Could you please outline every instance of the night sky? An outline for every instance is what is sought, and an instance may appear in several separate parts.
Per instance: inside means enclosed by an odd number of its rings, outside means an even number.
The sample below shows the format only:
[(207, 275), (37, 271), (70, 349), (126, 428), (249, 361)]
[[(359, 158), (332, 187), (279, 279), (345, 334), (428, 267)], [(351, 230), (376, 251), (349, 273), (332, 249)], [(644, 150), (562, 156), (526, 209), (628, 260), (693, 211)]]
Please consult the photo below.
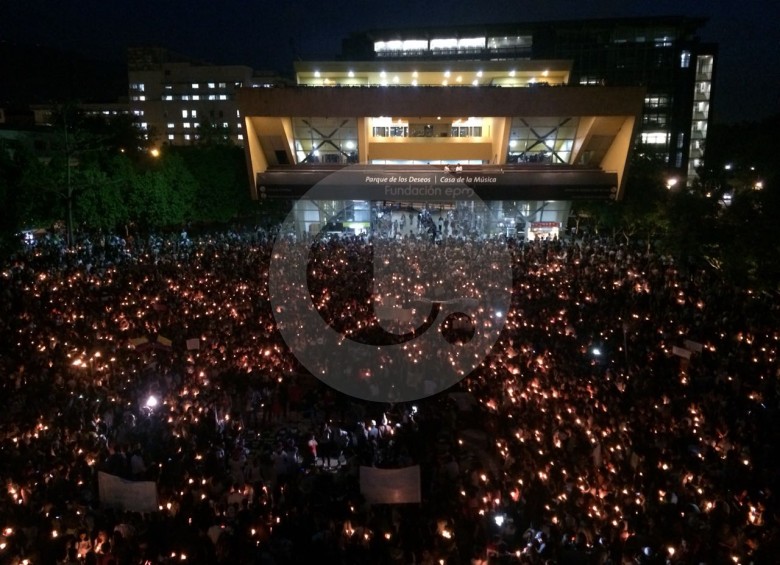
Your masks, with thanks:
[(330, 59), (339, 53), (341, 39), (353, 32), (370, 29), (430, 25), (450, 25), (612, 17), (667, 15), (703, 16), (710, 19), (701, 32), (702, 40), (720, 43), (715, 105), (718, 121), (731, 122), (760, 119), (780, 112), (780, 50), (777, 37), (780, 3), (776, 0), (649, 0), (629, 2), (622, 0), (574, 0), (469, 2), (454, 0), (395, 0), (386, 2), (331, 0), (323, 2), (247, 0), (0, 0), (0, 39), (18, 43), (43, 45), (80, 52), (104, 59), (124, 61), (124, 48), (136, 45), (160, 45), (185, 55), (217, 63), (246, 64), (258, 70), (286, 70), (296, 55), (303, 59)]

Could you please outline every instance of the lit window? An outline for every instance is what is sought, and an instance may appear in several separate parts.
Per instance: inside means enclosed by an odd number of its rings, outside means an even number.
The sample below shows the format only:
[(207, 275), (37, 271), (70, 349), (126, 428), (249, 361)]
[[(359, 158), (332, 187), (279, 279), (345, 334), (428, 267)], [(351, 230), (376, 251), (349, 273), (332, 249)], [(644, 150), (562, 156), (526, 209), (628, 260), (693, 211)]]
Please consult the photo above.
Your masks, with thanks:
[(174, 134), (168, 134), (168, 139), (170, 140), (174, 140)]
[(208, 84), (208, 88), (213, 89), (215, 88), (215, 83), (211, 82), (209, 83)]
[(243, 141), (244, 137), (243, 134), (238, 134), (237, 137), (238, 140)]
[(199, 128), (200, 126), (201, 125), (197, 122), (196, 121), (193, 125), (194, 128)]
[(238, 110), (236, 110), (236, 117), (239, 117), (240, 119), (240, 111)]
[(146, 122), (142, 122), (140, 123), (140, 127), (143, 131), (144, 130), (148, 129), (148, 123)]
[(183, 126), (185, 129), (189, 129), (191, 126), (190, 122), (185, 122), (184, 121)]
[(217, 99), (217, 96), (213, 94), (209, 94), (211, 95), (208, 95), (208, 100), (212, 101)]
[(193, 109), (191, 112), (191, 117), (193, 118), (197, 117), (197, 110)]
[(221, 81), (218, 85), (219, 88), (226, 88), (226, 83), (222, 82)]
[(690, 51), (685, 50), (681, 52), (680, 57), (680, 67), (683, 68), (688, 68), (690, 64), (690, 61), (691, 55)]
[(228, 122), (223, 122), (222, 125), (223, 128), (228, 128), (229, 126)]
[(219, 95), (219, 100), (227, 100), (227, 95), (223, 94), (221, 95)]
[(167, 95), (163, 97), (164, 102), (165, 101), (171, 101), (173, 100), (173, 96), (171, 95)]
[(186, 101), (190, 100), (190, 96), (188, 95), (182, 95), (181, 99), (184, 101)]
[(642, 132), (641, 137), (642, 143), (647, 144), (666, 144), (668, 140), (669, 134), (666, 132)]
[(431, 50), (453, 50), (457, 49), (458, 43), (458, 38), (448, 38), (446, 39), (432, 39), (430, 43)]
[(240, 129), (242, 128), (242, 126), (240, 122), (239, 121), (236, 125), (237, 128)]
[(172, 90), (172, 85), (164, 85), (164, 89), (167, 90)]
[(168, 123), (167, 126), (170, 130), (171, 129), (175, 128), (175, 124), (173, 123)]
[(189, 116), (189, 111), (185, 109), (183, 110), (182, 111), (182, 117), (184, 118), (188, 118)]
[(185, 140), (189, 141), (191, 138), (190, 134), (185, 134), (184, 137)]
[(192, 85), (191, 85), (193, 89), (197, 89), (199, 88), (199, 84), (197, 83), (192, 83)]
[(192, 100), (199, 100), (200, 98), (200, 96), (198, 95), (193, 95), (192, 98)]

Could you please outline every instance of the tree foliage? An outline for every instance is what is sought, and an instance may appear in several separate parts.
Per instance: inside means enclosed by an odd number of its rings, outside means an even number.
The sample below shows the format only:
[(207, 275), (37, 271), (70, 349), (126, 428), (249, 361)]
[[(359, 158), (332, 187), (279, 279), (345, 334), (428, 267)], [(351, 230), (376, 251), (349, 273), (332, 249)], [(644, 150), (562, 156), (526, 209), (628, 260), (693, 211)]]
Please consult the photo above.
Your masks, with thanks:
[(3, 241), (13, 242), (22, 228), (66, 225), (70, 206), (75, 230), (114, 231), (130, 223), (143, 230), (175, 229), (194, 221), (203, 223), (228, 222), (251, 210), (243, 149), (224, 142), (218, 127), (198, 145), (183, 148), (167, 147), (154, 157), (131, 116), (119, 116), (106, 120), (84, 115), (73, 105), (65, 105), (55, 111), (48, 134), (52, 149), (47, 155), (31, 151), (32, 144), (17, 143), (0, 145), (0, 203), (4, 211), (0, 225)]
[(706, 166), (698, 170), (698, 179), (690, 186), (675, 186), (673, 190), (666, 190), (665, 166), (636, 157), (632, 160), (627, 179), (625, 198), (619, 202), (590, 202), (578, 206), (573, 210), (577, 221), (589, 227), (591, 232), (617, 240), (635, 237), (646, 238), (663, 252), (671, 255), (682, 264), (708, 265), (720, 271), (734, 283), (775, 290), (780, 289), (780, 264), (777, 260), (777, 243), (780, 239), (780, 166), (775, 155), (773, 139), (780, 124), (780, 115), (761, 122), (712, 127), (706, 153)]

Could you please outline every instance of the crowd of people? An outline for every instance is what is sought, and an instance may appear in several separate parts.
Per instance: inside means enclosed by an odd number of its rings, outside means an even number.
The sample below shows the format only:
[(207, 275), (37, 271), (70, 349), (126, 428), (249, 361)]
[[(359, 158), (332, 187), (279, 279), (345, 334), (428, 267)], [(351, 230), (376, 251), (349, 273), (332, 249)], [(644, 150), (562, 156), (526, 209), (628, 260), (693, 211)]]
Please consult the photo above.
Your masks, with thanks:
[[(411, 268), (457, 275), (457, 266), (503, 250), (511, 254), (513, 279), (511, 304), (498, 340), (482, 363), (455, 387), (414, 402), (366, 402), (337, 392), (305, 372), (278, 332), (268, 292), (268, 271), (276, 233), (254, 230), (201, 236), (84, 239), (72, 249), (51, 238), (12, 257), (0, 271), (0, 322), (3, 411), (0, 415), (0, 463), (5, 490), (0, 496), (0, 561), (11, 563), (263, 563), (423, 564), (548, 563), (765, 563), (779, 554), (777, 484), (773, 453), (778, 433), (778, 296), (726, 286), (714, 272), (679, 265), (649, 248), (592, 241), (512, 242), (445, 238), (436, 245), (423, 236), (395, 242)], [(341, 332), (370, 342), (380, 328), (370, 302), (371, 239), (354, 236), (313, 245), (310, 282), (322, 316)], [(422, 502), (418, 504), (371, 505), (360, 492), (360, 467), (401, 468), (420, 465)], [(138, 512), (100, 499), (100, 475), (156, 485), (156, 508)]]

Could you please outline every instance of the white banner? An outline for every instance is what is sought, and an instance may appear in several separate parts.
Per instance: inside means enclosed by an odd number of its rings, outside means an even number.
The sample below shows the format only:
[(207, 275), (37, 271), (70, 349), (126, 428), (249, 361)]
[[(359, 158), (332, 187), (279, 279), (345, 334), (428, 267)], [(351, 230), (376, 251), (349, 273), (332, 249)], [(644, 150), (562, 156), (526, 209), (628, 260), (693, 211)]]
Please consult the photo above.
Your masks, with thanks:
[(151, 481), (131, 481), (103, 472), (98, 472), (99, 490), (99, 498), (103, 506), (133, 512), (153, 512), (158, 510), (156, 483)]
[(691, 351), (687, 349), (678, 347), (677, 346), (673, 346), (672, 351), (673, 354), (677, 356), (681, 357), (685, 359), (690, 359), (691, 355)]
[(382, 469), (364, 466), (360, 466), (360, 491), (370, 504), (388, 504), (421, 503), (420, 469), (418, 465), (399, 469)]

